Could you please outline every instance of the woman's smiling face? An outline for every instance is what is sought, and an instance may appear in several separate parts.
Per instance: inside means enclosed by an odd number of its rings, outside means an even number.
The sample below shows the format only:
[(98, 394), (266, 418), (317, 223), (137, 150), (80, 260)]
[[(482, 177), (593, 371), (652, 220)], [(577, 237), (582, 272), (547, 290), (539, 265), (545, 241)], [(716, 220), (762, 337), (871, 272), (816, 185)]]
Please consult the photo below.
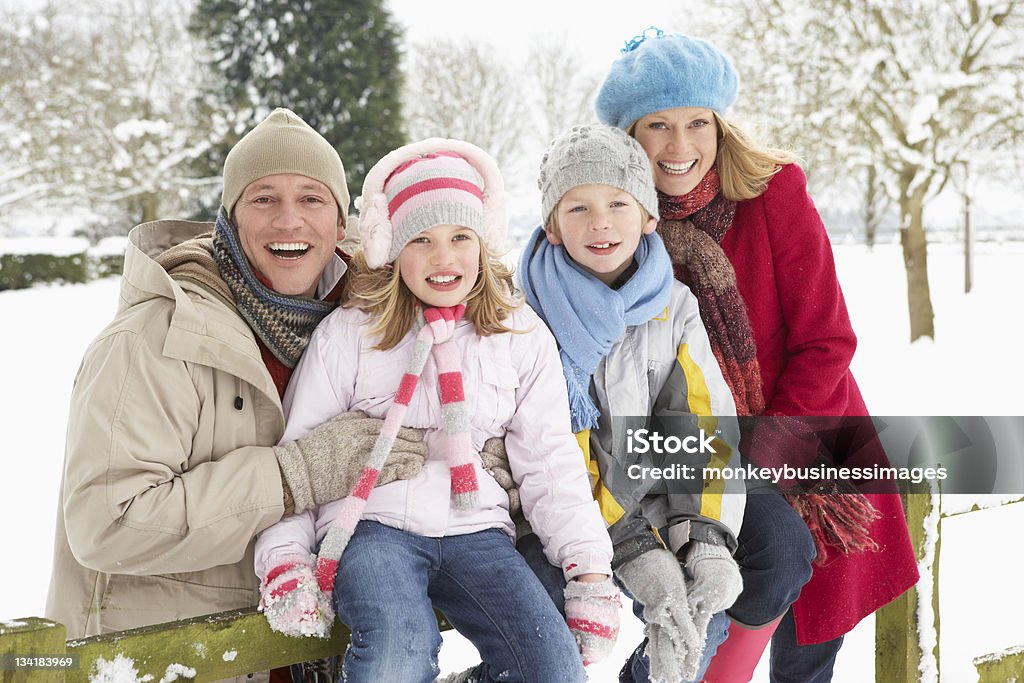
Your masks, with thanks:
[(633, 135), (645, 150), (652, 164), (656, 188), (669, 196), (682, 196), (693, 190), (715, 163), (718, 146), (718, 128), (712, 110), (704, 108), (680, 107), (651, 113), (639, 119), (634, 126)]

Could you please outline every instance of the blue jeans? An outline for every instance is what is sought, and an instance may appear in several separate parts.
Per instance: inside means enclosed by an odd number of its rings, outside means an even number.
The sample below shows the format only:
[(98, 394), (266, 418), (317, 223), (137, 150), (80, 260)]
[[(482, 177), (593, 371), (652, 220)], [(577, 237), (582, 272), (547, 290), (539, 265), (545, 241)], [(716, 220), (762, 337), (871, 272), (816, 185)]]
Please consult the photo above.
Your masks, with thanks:
[[(533, 533), (520, 539), (517, 543), (517, 548), (538, 577), (559, 611), (564, 615), (564, 594), (565, 582), (561, 569), (550, 564), (544, 554), (539, 538)], [(695, 680), (699, 681), (703, 675), (719, 645), (726, 639), (729, 621), (724, 611), (714, 615), (709, 623), (707, 638), (698, 674)], [(646, 683), (650, 680), (649, 661), (645, 651), (646, 638), (629, 657), (620, 674), (620, 682)], [(634, 600), (633, 607), (634, 614), (643, 622), (642, 605)], [(623, 588), (624, 594), (631, 597), (628, 591)]]
[(795, 623), (792, 610), (789, 610), (779, 625), (772, 639), (770, 658), (770, 683), (831, 683), (835, 661), (843, 642), (843, 637), (817, 644), (798, 645), (796, 640)]
[(760, 489), (747, 495), (744, 517), (738, 537), (738, 548), (734, 556), (740, 568), (744, 589), (727, 613), (734, 620), (749, 627), (762, 626), (785, 614), (798, 597), (805, 583), (810, 580), (813, 560), (816, 554), (813, 541), (803, 520), (780, 494), (771, 489)]
[(780, 494), (770, 489), (760, 489), (747, 495), (745, 514), (738, 538), (739, 547), (734, 557), (740, 566), (744, 584), (743, 590), (734, 605), (726, 611), (736, 621), (748, 626), (760, 626), (785, 615), (771, 640), (771, 683), (826, 683), (831, 680), (835, 660), (842, 643), (842, 638), (814, 645), (798, 645), (791, 606), (811, 576), (815, 547), (805, 523)]
[(573, 636), (528, 566), (503, 531), (492, 529), (470, 534), (437, 538), (423, 537), (370, 521), (361, 521), (340, 562), (333, 597), (338, 616), (351, 630), (351, 642), (344, 659), (342, 679), (356, 683), (390, 681), (409, 683), (434, 681), (438, 673), (437, 656), (441, 642), (433, 607), (440, 609), (452, 625), (478, 648), (483, 660), (483, 681), (586, 681), (586, 676)]

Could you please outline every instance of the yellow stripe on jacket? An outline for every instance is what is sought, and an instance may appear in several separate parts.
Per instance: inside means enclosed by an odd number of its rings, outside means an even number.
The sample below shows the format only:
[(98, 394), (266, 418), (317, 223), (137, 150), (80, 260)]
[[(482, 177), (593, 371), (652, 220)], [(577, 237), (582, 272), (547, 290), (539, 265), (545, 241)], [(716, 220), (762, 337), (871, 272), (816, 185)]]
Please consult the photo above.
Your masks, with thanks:
[(583, 454), (593, 486), (593, 495), (598, 504), (606, 524), (610, 527), (624, 515), (625, 511), (605, 486), (601, 478), (597, 461), (591, 457), (590, 440), (590, 429), (585, 429), (575, 434)]
[[(698, 426), (707, 434), (714, 433), (718, 425), (717, 418), (712, 415), (710, 392), (702, 370), (689, 354), (688, 344), (684, 343), (679, 345), (676, 358), (684, 373), (687, 386), (687, 402), (691, 412), (698, 417)], [(722, 497), (725, 489), (725, 478), (721, 476), (715, 477), (705, 476), (700, 514), (713, 519), (721, 520)], [(715, 452), (710, 459), (706, 469), (720, 470), (728, 465), (732, 455), (732, 450), (726, 442), (716, 436), (713, 441)]]

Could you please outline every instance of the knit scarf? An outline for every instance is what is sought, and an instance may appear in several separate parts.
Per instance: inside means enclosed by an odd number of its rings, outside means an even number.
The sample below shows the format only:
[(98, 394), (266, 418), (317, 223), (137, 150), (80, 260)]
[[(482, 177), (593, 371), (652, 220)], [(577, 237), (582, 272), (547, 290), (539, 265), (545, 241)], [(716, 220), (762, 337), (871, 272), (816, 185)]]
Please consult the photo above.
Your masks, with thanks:
[(303, 296), (294, 296), (278, 293), (263, 283), (252, 268), (242, 248), (238, 234), (222, 206), (216, 222), (213, 238), (213, 255), (222, 276), (234, 298), (237, 307), (241, 315), (274, 356), (289, 368), (294, 368), (306, 347), (313, 331), (320, 321), (335, 308), (336, 303)]
[(708, 334), (711, 346), (733, 395), (740, 416), (761, 414), (765, 408), (755, 341), (745, 305), (737, 287), (735, 271), (720, 245), (734, 218), (737, 203), (723, 198), (717, 169), (712, 168), (692, 191), (678, 198), (658, 192), (661, 218), (658, 229), (670, 256), (676, 278), (688, 285), (697, 297), (701, 317)]
[(564, 248), (551, 245), (547, 240), (543, 227), (534, 230), (523, 251), (519, 271), (526, 300), (550, 328), (560, 348), (560, 356), (568, 390), (573, 432), (598, 426), (599, 412), (590, 395), (591, 378), (600, 361), (623, 335), (627, 327), (642, 324), (664, 311), (671, 299), (672, 267), (660, 237), (655, 234), (642, 236), (634, 255), (637, 271), (618, 289), (613, 289), (575, 263)]
[(455, 327), (464, 314), (465, 305), (447, 308), (425, 307), (422, 311), (419, 332), (414, 343), (411, 356), (392, 405), (388, 408), (384, 422), (367, 462), (352, 492), (343, 499), (321, 545), (316, 564), (316, 574), (320, 588), (328, 593), (332, 591), (340, 559), (355, 530), (400, 428), (428, 356), (433, 356), (437, 369), (444, 437), (442, 444), (449, 464), (452, 502), (457, 510), (471, 509), (479, 503), (478, 485), (473, 460), (469, 415), (465, 400), (458, 348), (453, 338)]

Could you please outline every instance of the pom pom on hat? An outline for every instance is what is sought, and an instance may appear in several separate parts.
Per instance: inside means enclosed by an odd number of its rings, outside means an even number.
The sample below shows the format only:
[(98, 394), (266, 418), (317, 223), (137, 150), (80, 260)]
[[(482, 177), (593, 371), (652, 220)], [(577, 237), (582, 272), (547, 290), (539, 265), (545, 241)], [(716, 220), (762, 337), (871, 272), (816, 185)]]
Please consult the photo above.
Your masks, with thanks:
[(721, 114), (725, 114), (738, 95), (739, 78), (729, 58), (708, 41), (679, 34), (664, 34), (659, 30), (654, 36), (639, 36), (628, 43), (623, 55), (614, 62), (599, 91), (595, 104), (597, 116), (601, 122), (624, 130), (646, 114), (678, 107), (692, 107), (707, 108)]
[(364, 181), (363, 192), (358, 204), (361, 208), (360, 228), (363, 251), (368, 267), (379, 268), (396, 259), (404, 246), (419, 232), (441, 224), (461, 225), (473, 229), (492, 252), (502, 251), (507, 231), (507, 201), (502, 177), (493, 158), (478, 147), (463, 141), (439, 138), (429, 138), (391, 151), (371, 168)]

